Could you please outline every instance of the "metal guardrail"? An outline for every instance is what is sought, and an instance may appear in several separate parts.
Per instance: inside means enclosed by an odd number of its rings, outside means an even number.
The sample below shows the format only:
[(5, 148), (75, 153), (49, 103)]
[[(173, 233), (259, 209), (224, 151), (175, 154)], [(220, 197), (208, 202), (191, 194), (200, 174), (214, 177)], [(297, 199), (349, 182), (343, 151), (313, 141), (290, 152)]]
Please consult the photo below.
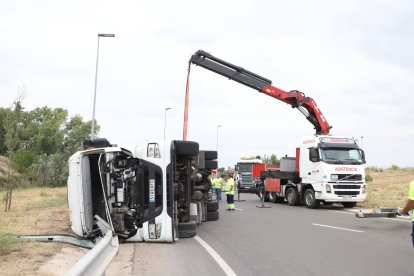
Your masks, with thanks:
[(71, 235), (58, 234), (60, 235), (19, 235), (15, 236), (15, 239), (23, 241), (29, 241), (50, 242), (61, 242), (75, 245), (81, 247), (85, 248), (90, 249), (94, 248), (95, 244), (91, 241), (86, 239), (82, 239)]
[(67, 272), (64, 274), (65, 276), (92, 275), (104, 275), (107, 268), (117, 254), (119, 249), (118, 237), (113, 235), (112, 231), (108, 229), (103, 239), (97, 243), (95, 247), (91, 250), (81, 259)]

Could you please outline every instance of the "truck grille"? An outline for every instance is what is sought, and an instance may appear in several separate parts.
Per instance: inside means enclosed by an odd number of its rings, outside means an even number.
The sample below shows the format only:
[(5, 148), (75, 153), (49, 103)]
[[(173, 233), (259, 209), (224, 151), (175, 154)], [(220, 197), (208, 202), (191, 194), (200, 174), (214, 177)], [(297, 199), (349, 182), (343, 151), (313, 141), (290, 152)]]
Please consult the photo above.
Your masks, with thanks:
[(355, 196), (360, 194), (360, 191), (334, 191), (334, 194), (339, 195), (346, 195)]
[(252, 186), (254, 185), (253, 178), (251, 175), (241, 175), (241, 179), (242, 181), (241, 185), (242, 187), (247, 186)]
[(359, 190), (361, 186), (362, 185), (350, 185), (344, 184), (346, 185), (333, 185), (333, 188), (336, 189), (357, 189)]
[(360, 174), (353, 174), (355, 175), (349, 174), (338, 174), (338, 180), (341, 181), (361, 181), (362, 179), (362, 175)]

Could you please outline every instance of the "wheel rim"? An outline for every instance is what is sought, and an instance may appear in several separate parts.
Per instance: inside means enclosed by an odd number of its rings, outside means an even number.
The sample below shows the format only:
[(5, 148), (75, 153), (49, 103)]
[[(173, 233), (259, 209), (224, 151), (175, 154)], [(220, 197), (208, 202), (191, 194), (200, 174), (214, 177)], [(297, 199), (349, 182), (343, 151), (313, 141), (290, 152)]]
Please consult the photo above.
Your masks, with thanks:
[(314, 200), (313, 196), (311, 192), (306, 192), (305, 199), (306, 204), (309, 206), (311, 206), (313, 204)]
[(289, 189), (287, 193), (287, 198), (288, 202), (292, 202), (293, 200), (293, 193), (291, 189)]
[(269, 200), (272, 201), (274, 200), (274, 196), (273, 192), (269, 192)]

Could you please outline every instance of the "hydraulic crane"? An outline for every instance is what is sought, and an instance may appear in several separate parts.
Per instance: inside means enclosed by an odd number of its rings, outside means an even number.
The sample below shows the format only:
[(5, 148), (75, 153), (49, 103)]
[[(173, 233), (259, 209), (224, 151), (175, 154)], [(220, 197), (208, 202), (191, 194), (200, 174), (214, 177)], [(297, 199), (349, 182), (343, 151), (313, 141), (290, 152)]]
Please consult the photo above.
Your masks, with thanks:
[[(296, 205), (302, 202), (309, 208), (318, 208), (320, 203), (331, 204), (335, 202), (340, 203), (347, 208), (354, 207), (357, 202), (362, 202), (366, 197), (366, 189), (364, 165), (366, 161), (364, 151), (359, 147), (355, 138), (343, 136), (334, 136), (329, 133), (331, 128), (314, 100), (300, 91), (294, 90), (288, 92), (272, 86), (272, 81), (245, 69), (220, 59), (200, 49), (190, 57), (189, 64), (186, 94), (186, 101), (184, 115), (184, 141), (186, 137), (188, 108), (189, 75), (192, 63), (254, 89), (288, 104), (294, 108), (298, 109), (315, 128), (316, 134), (311, 137), (304, 137), (296, 150), (295, 157), (286, 157), (281, 159), (280, 169), (274, 171), (261, 171), (260, 184), (263, 195), (275, 202), (282, 202), (286, 199), (289, 205)], [(240, 187), (248, 182), (243, 178), (240, 183)]]
[(286, 103), (299, 110), (314, 127), (318, 135), (329, 135), (329, 131), (331, 127), (328, 123), (317, 105), (313, 99), (305, 96), (305, 94), (299, 91), (294, 90), (287, 92), (276, 87), (272, 86), (272, 81), (245, 69), (220, 59), (202, 50), (200, 50), (191, 56), (189, 63), (197, 65), (235, 81), (257, 90), (263, 93)]

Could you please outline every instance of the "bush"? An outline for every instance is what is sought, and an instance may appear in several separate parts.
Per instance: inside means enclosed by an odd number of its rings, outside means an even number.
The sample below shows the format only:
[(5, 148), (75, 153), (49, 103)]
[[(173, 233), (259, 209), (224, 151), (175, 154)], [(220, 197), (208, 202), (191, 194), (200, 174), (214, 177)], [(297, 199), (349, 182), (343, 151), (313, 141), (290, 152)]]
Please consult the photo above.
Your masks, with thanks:
[(34, 151), (26, 150), (18, 150), (14, 155), (12, 159), (14, 168), (16, 168), (18, 172), (22, 172), (25, 170), (23, 169), (29, 168), (32, 164), (36, 157), (36, 153)]
[(366, 182), (370, 182), (373, 181), (373, 178), (368, 174), (365, 175), (365, 180)]
[(399, 167), (396, 165), (392, 165), (389, 169), (393, 171), (399, 170)]
[(373, 166), (371, 167), (367, 167), (366, 170), (368, 171), (379, 172), (383, 172), (383, 168), (375, 167), (377, 166)]
[(66, 157), (63, 154), (57, 153), (49, 155), (43, 154), (38, 157), (34, 162), (31, 167), (33, 178), (40, 186), (48, 186), (53, 187), (62, 186), (66, 185), (66, 181), (68, 176), (68, 169)]
[(11, 252), (19, 250), (21, 246), (20, 247), (20, 242), (14, 238), (14, 236), (9, 233), (8, 234), (0, 223), (0, 256), (10, 254)]

